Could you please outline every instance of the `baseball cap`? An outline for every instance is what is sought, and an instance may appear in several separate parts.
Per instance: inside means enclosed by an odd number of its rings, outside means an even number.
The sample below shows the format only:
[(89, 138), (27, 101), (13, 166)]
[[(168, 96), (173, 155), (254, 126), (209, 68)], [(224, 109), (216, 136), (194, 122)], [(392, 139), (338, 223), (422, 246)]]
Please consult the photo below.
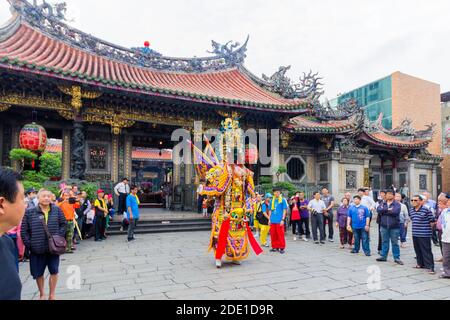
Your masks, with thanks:
[(97, 194), (104, 193), (104, 190), (100, 189), (98, 189)]
[(36, 189), (32, 188), (28, 189), (25, 193), (27, 195), (29, 195), (31, 193), (36, 193), (37, 192)]
[(272, 194), (270, 193), (266, 193), (264, 198), (268, 199), (272, 198)]

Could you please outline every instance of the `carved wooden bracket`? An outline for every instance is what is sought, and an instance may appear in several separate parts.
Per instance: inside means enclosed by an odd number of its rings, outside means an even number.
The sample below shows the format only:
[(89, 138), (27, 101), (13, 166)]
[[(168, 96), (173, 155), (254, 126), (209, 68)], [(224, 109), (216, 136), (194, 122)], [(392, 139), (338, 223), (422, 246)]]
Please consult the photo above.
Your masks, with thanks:
[(289, 133), (285, 131), (282, 131), (281, 134), (281, 140), (282, 146), (284, 149), (288, 148), (289, 144), (292, 139), (292, 134)]
[(10, 104), (6, 104), (0, 103), (0, 112), (4, 112), (10, 109), (11, 107), (11, 105)]
[(58, 89), (65, 94), (71, 96), (72, 98), (71, 105), (73, 109), (74, 113), (74, 115), (78, 115), (80, 112), (83, 105), (82, 103), (82, 99), (95, 99), (101, 96), (103, 94), (100, 92), (92, 91), (88, 91), (82, 90), (81, 86), (75, 85), (71, 85), (73, 86), (58, 86)]

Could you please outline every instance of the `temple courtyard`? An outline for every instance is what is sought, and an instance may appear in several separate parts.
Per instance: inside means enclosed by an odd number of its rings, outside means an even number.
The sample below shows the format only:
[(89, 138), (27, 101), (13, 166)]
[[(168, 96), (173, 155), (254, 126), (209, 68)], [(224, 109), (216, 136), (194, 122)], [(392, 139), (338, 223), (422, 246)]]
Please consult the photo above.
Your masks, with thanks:
[[(75, 254), (62, 256), (57, 296), (61, 300), (116, 300), (129, 299), (133, 300), (172, 299), (204, 300), (215, 299), (236, 300), (295, 299), (299, 300), (318, 299), (362, 299), (366, 300), (385, 299), (450, 299), (450, 281), (437, 278), (442, 264), (436, 263), (437, 275), (429, 275), (423, 270), (412, 269), (415, 264), (412, 242), (409, 238), (408, 248), (402, 250), (403, 267), (392, 262), (376, 263), (376, 240), (371, 242), (373, 257), (350, 254), (348, 249), (341, 250), (336, 242), (323, 245), (293, 241), (289, 231), (286, 254), (272, 253), (266, 248), (264, 254), (258, 257), (253, 254), (240, 266), (225, 264), (222, 269), (215, 269), (212, 253), (207, 252), (209, 232), (197, 232), (171, 233), (138, 235), (136, 242), (128, 243), (123, 236), (110, 236), (107, 241), (99, 243), (88, 240), (79, 245)], [(27, 300), (39, 298), (35, 283), (29, 274), (29, 264), (20, 264), (20, 273), (23, 284), (22, 299)], [(435, 258), (440, 257), (439, 248), (433, 247)], [(372, 234), (375, 239), (375, 225)]]

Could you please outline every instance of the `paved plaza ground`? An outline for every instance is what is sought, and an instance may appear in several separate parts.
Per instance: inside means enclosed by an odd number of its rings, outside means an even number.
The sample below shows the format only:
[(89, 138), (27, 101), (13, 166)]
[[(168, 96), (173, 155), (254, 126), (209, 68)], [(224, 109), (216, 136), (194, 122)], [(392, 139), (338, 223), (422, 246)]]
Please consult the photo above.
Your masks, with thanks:
[[(376, 250), (371, 258), (363, 254), (353, 255), (346, 249), (342, 251), (337, 243), (328, 243), (324, 245), (316, 245), (312, 243), (294, 242), (289, 232), (286, 255), (271, 253), (266, 249), (261, 256), (257, 257), (253, 254), (240, 266), (225, 264), (222, 269), (216, 269), (212, 254), (206, 251), (210, 232), (179, 233), (138, 235), (138, 241), (131, 243), (126, 242), (124, 237), (110, 237), (107, 241), (99, 243), (89, 240), (82, 243), (75, 254), (62, 256), (57, 296), (59, 300), (98, 299), (104, 300), (127, 299), (184, 299), (195, 300), (218, 299), (244, 300), (253, 299), (261, 300), (270, 299), (366, 299), (430, 299), (435, 300), (450, 299), (450, 280), (438, 279), (438, 275), (429, 275), (423, 270), (413, 269), (415, 262), (411, 241), (401, 253), (405, 266), (394, 265), (391, 258), (388, 263), (376, 263)], [(35, 283), (29, 275), (28, 263), (21, 265), (20, 272), (23, 283), (23, 300), (37, 299), (38, 295)], [(81, 285), (80, 289), (70, 289), (75, 283), (77, 270), (81, 271)], [(435, 258), (440, 257), (438, 248), (434, 247)], [(437, 262), (436, 271), (440, 272), (441, 264)], [(371, 246), (375, 251), (376, 241), (372, 241)], [(377, 281), (378, 270), (381, 282)], [(376, 228), (371, 233), (376, 236)]]

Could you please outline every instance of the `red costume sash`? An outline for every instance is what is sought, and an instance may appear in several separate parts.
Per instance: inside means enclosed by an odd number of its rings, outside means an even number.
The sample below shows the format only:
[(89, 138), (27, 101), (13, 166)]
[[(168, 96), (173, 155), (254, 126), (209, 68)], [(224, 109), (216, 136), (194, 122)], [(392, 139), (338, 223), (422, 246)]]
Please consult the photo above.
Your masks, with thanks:
[(226, 248), (227, 241), (229, 229), (230, 227), (230, 219), (226, 219), (228, 220), (223, 221), (219, 232), (217, 247), (216, 252), (216, 259), (221, 259), (225, 252)]
[[(216, 253), (216, 259), (221, 259), (222, 257), (225, 253), (227, 242), (228, 234), (230, 226), (231, 221), (232, 220), (228, 219), (224, 221), (223, 220), (219, 233), (217, 246)], [(249, 239), (250, 244), (253, 250), (257, 256), (264, 252), (256, 240), (247, 223), (245, 225)]]
[(248, 224), (246, 224), (247, 233), (249, 238), (250, 244), (253, 250), (257, 256), (264, 252), (263, 251), (259, 244), (256, 240)]

